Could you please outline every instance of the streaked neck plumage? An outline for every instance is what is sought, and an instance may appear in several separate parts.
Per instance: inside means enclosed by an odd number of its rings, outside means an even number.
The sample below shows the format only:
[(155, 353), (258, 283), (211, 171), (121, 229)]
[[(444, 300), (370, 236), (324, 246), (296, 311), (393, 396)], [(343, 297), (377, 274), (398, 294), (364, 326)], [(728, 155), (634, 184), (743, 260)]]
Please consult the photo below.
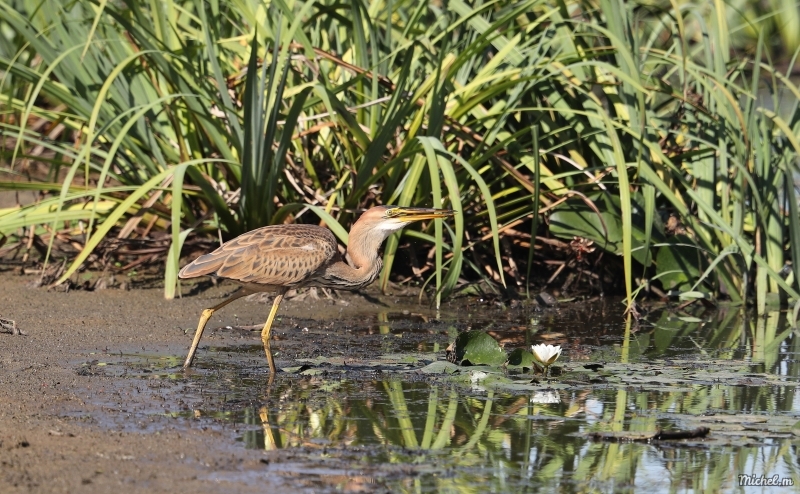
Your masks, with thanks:
[(327, 287), (338, 288), (358, 289), (368, 285), (376, 279), (382, 269), (382, 261), (379, 254), (380, 246), (391, 233), (400, 228), (382, 228), (383, 224), (369, 221), (363, 216), (353, 226), (349, 235), (349, 242), (347, 250), (347, 262), (339, 261), (328, 266), (317, 280), (318, 283)]

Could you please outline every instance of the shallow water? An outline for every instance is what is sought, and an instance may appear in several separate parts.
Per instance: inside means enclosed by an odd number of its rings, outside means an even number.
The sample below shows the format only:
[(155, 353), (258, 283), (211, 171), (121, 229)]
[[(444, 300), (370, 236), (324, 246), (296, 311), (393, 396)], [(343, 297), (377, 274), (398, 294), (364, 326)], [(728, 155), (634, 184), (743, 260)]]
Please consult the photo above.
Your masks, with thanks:
[[(653, 310), (637, 325), (624, 323), (616, 306), (590, 305), (556, 311), (515, 310), (483, 317), (480, 311), (435, 319), (417, 314), (381, 312), (362, 323), (347, 322), (343, 333), (298, 325), (293, 337), (274, 345), (279, 366), (285, 369), (270, 381), (259, 345), (202, 348), (196, 370), (186, 375), (178, 371), (179, 357), (128, 355), (106, 365), (105, 374), (143, 380), (165, 400), (156, 406), (135, 411), (139, 416), (155, 415), (228, 431), (231, 443), (252, 450), (278, 451), (260, 470), (240, 473), (254, 483), (264, 478), (315, 491), (370, 491), (382, 486), (392, 492), (527, 492), (532, 491), (601, 492), (655, 491), (712, 492), (739, 490), (740, 475), (775, 478), (783, 482), (800, 483), (800, 396), (800, 343), (784, 313), (775, 312), (764, 318), (745, 317), (737, 311), (671, 313), (664, 309)], [(566, 348), (550, 379), (524, 372), (485, 368), (462, 368), (455, 374), (428, 373), (444, 359), (444, 347), (463, 329), (485, 329), (509, 349), (542, 342), (560, 344)], [(702, 427), (711, 429), (705, 438), (631, 443), (631, 439), (659, 431), (689, 431)], [(622, 434), (624, 442), (592, 439), (591, 433)], [(303, 356), (304, 336), (323, 347)], [(775, 487), (741, 487), (746, 492), (773, 491)], [(225, 480), (212, 472), (208, 479)], [(794, 487), (778, 487), (788, 493)]]

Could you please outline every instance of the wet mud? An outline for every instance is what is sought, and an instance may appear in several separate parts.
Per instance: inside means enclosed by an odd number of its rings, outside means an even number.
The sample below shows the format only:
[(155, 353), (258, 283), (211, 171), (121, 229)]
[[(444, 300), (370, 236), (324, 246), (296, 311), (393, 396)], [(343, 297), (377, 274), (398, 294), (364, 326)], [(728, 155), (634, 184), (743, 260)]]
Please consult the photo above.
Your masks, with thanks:
[[(0, 272), (0, 317), (15, 321), (23, 335), (0, 333), (0, 492), (176, 492), (473, 492), (477, 484), (485, 492), (574, 491), (622, 491), (695, 485), (708, 492), (737, 486), (736, 472), (774, 474), (794, 482), (798, 479), (800, 344), (782, 312), (758, 321), (733, 311), (690, 313), (657, 306), (637, 325), (625, 325), (618, 300), (585, 301), (548, 308), (526, 303), (505, 304), (476, 297), (458, 299), (435, 311), (410, 294), (381, 295), (372, 289), (363, 294), (303, 295), (284, 301), (273, 329), (272, 348), (280, 373), (270, 376), (258, 335), (269, 308), (269, 300), (240, 300), (215, 313), (209, 323), (191, 371), (180, 370), (201, 310), (217, 303), (236, 288), (232, 284), (198, 290), (186, 285), (184, 298), (165, 302), (160, 289), (77, 291), (66, 293), (27, 288), (31, 278)], [(540, 343), (560, 344), (565, 350), (548, 380), (529, 371), (495, 367), (457, 367), (445, 360), (445, 349), (460, 332), (471, 330), (487, 331), (508, 350)], [(642, 442), (640, 438), (658, 430), (692, 430), (710, 428), (708, 437), (675, 441)], [(597, 441), (598, 433), (615, 441)]]

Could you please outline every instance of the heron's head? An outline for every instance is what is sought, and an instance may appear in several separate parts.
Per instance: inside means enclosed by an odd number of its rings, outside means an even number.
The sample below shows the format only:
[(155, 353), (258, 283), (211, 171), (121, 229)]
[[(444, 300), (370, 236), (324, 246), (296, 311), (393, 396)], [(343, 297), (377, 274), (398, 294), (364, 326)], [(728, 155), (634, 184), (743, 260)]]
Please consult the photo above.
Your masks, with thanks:
[(401, 229), (411, 223), (418, 221), (430, 219), (443, 218), (455, 215), (457, 211), (446, 209), (420, 208), (397, 206), (376, 206), (363, 213), (354, 227), (358, 226), (368, 232), (381, 233), (384, 239), (392, 233)]
[(446, 209), (418, 208), (395, 206), (378, 206), (370, 209), (361, 215), (351, 229), (347, 251), (349, 259), (356, 267), (375, 264), (380, 246), (393, 232), (400, 230), (405, 226), (416, 221), (448, 217), (455, 215), (456, 211)]

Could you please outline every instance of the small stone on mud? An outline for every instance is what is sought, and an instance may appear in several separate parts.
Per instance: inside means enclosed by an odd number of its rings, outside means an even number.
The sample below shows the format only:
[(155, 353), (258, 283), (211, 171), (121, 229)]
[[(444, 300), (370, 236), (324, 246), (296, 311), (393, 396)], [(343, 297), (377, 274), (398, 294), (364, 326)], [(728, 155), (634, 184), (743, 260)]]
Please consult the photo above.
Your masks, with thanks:
[(540, 292), (536, 297), (536, 301), (541, 305), (547, 307), (552, 307), (558, 304), (557, 300), (554, 296), (547, 292)]

